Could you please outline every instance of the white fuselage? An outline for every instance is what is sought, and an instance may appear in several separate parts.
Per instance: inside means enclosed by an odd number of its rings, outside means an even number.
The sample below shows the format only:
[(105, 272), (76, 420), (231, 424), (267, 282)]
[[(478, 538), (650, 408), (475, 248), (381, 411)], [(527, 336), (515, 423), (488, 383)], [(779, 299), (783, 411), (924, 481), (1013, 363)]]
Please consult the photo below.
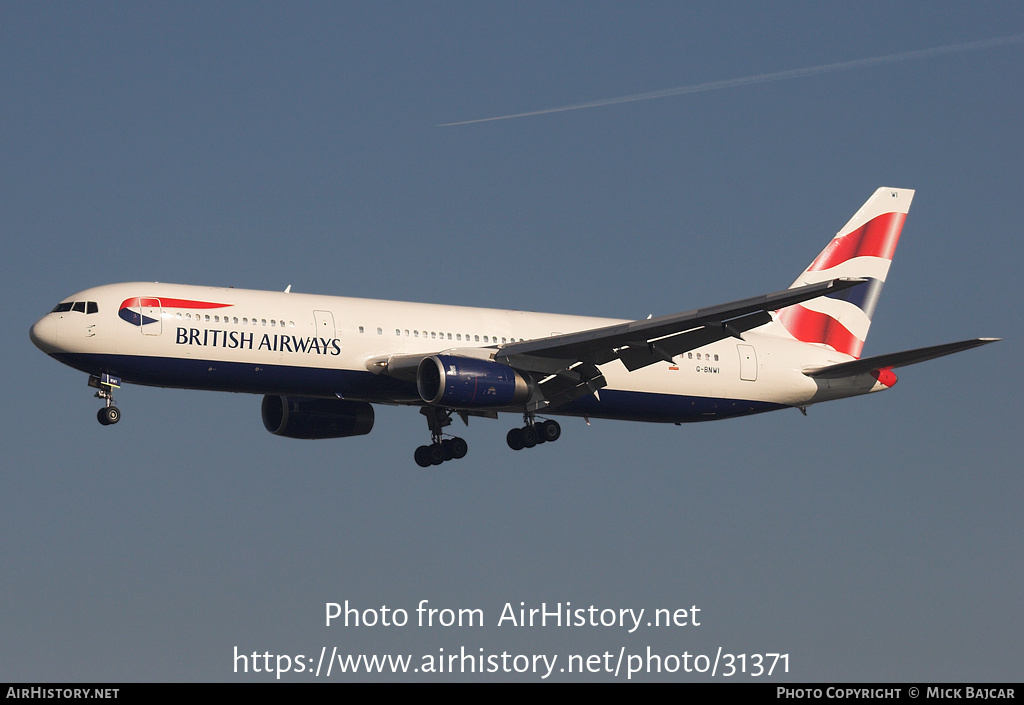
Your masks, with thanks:
[[(90, 288), (64, 300), (75, 308), (50, 312), (32, 327), (32, 340), (50, 356), (93, 375), (111, 373), (126, 382), (158, 386), (345, 399), (381, 403), (423, 404), (413, 384), (381, 374), (370, 362), (394, 356), (452, 352), (457, 355), (487, 358), (504, 344), (608, 326), (619, 320), (517, 311), (156, 283), (126, 283)], [(752, 330), (738, 338), (728, 338), (629, 373), (618, 360), (600, 366), (608, 385), (597, 392), (546, 413), (669, 422), (683, 422), (727, 417), (816, 402), (886, 388), (867, 375), (832, 388), (803, 374), (804, 369), (845, 362), (853, 358), (830, 349)]]

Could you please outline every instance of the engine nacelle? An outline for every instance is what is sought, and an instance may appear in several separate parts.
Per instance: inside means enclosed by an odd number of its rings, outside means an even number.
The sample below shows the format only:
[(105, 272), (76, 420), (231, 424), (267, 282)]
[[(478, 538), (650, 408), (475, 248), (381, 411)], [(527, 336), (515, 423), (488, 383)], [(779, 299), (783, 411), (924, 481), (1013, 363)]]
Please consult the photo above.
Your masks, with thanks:
[(267, 395), (263, 399), (261, 412), (263, 422), (267, 430), (276, 435), (302, 439), (336, 438), (368, 434), (373, 428), (374, 412), (370, 403), (323, 398), (287, 397)]
[(511, 367), (488, 360), (448, 355), (434, 355), (421, 360), (417, 369), (417, 390), (422, 400), (428, 403), (454, 408), (482, 408), (507, 406), (523, 403), (531, 397), (532, 384)]

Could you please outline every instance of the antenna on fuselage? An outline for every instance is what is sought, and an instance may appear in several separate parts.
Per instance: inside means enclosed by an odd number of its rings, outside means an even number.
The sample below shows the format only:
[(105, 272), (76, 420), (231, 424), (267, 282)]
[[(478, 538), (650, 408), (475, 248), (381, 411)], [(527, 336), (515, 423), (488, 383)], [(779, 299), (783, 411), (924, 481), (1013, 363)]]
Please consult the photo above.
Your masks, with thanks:
[(290, 293), (291, 287), (290, 283), (286, 288), (285, 287), (284, 293)]

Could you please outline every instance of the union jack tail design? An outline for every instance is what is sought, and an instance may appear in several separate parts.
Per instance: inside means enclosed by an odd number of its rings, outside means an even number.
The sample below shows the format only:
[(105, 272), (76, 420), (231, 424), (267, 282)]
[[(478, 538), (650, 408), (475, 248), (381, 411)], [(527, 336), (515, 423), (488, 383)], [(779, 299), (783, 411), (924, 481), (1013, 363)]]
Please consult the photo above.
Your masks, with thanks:
[(856, 358), (860, 357), (868, 331), (914, 192), (908, 189), (880, 188), (868, 200), (793, 284), (791, 288), (841, 277), (856, 277), (868, 280), (866, 284), (779, 310), (774, 321), (763, 328), (764, 332), (793, 338), (805, 342), (828, 347)]

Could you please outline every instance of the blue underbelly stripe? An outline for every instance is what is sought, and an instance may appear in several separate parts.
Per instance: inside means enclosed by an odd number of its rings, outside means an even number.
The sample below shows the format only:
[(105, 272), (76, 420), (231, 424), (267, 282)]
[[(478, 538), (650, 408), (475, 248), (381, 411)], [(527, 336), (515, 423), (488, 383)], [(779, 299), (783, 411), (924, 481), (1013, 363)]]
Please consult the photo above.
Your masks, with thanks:
[[(87, 373), (98, 375), (105, 372), (119, 376), (123, 382), (151, 386), (245, 393), (321, 397), (336, 397), (378, 403), (422, 404), (415, 384), (365, 371), (143, 356), (58, 353), (52, 356), (65, 364)], [(587, 395), (548, 413), (553, 414), (651, 422), (683, 423), (734, 417), (785, 408), (784, 403), (601, 389), (598, 397)]]

